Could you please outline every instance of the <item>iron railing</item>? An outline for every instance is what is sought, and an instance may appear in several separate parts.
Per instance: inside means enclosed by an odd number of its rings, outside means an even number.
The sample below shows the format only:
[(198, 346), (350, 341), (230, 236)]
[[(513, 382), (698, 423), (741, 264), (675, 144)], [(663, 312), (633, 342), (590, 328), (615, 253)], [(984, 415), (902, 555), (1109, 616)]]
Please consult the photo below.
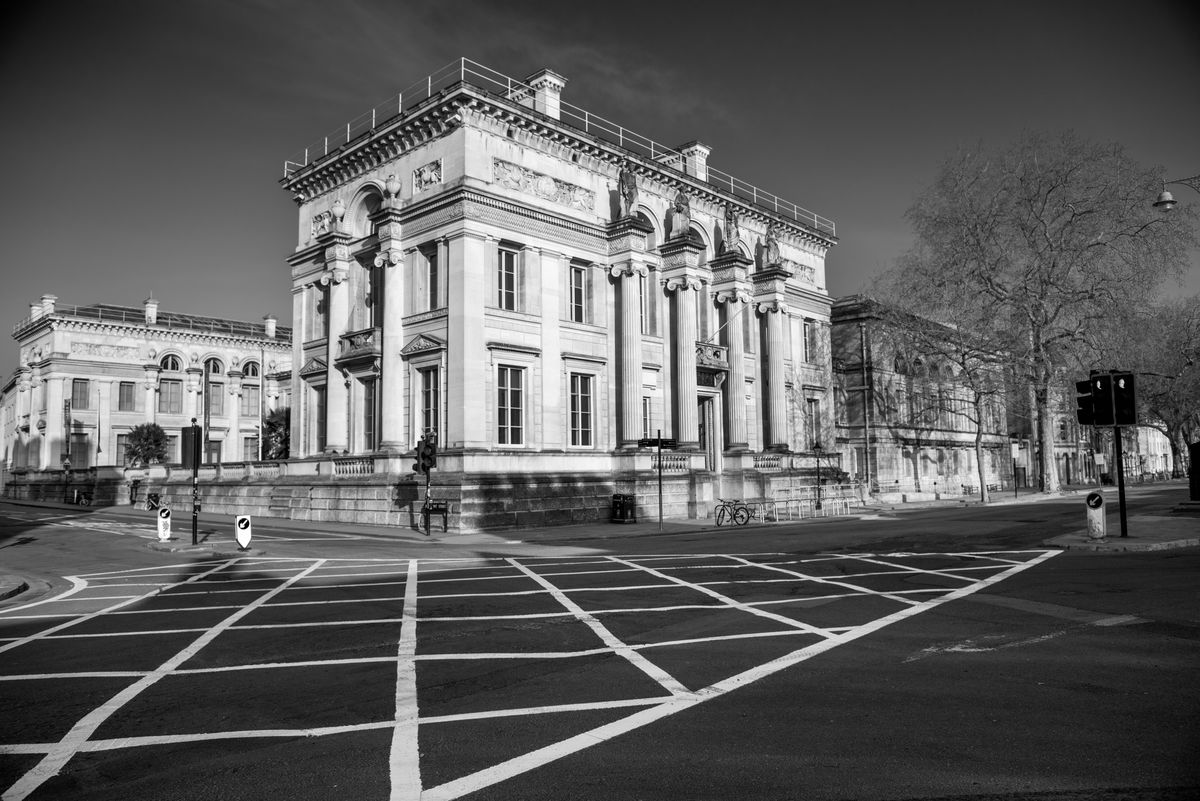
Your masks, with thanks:
[[(464, 57), (438, 70), (360, 115), (284, 161), (283, 176), (285, 180), (300, 170), (334, 155), (343, 147), (366, 136), (426, 102), (434, 96), (461, 84), (467, 84), (486, 93), (526, 106), (532, 107), (537, 90), (531, 86)], [(559, 121), (590, 136), (684, 173), (685, 155), (679, 150), (662, 144), (576, 106), (559, 101)], [(724, 172), (707, 167), (706, 183), (753, 205), (781, 216), (789, 217), (814, 229), (837, 236), (834, 222)]]

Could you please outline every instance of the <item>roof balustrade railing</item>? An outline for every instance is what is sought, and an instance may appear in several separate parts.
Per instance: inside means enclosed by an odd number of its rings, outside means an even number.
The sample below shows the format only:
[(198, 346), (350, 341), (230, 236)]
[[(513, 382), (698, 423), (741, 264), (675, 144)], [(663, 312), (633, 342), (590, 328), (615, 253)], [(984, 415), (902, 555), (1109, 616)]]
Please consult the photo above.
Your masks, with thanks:
[[(285, 161), (283, 173), (284, 179), (339, 152), (342, 148), (423, 104), (438, 93), (463, 83), (510, 101), (532, 107), (537, 90), (533, 87), (468, 59), (463, 58), (440, 69), (355, 118)], [(664, 168), (688, 174), (666, 162), (686, 163), (685, 154), (568, 103), (560, 101), (560, 121), (595, 138), (662, 164)], [(834, 222), (721, 171), (708, 166), (706, 183), (763, 210), (791, 218), (821, 232), (837, 236)]]

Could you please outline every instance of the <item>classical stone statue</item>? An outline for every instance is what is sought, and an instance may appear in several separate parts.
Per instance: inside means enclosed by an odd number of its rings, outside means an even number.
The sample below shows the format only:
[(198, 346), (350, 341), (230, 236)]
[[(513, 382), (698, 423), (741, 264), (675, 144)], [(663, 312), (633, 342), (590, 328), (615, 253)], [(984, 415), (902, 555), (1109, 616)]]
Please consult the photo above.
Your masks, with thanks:
[(770, 223), (767, 228), (766, 241), (764, 248), (764, 262), (767, 267), (777, 266), (782, 263), (782, 259), (778, 239), (778, 227), (777, 223)]
[(676, 194), (673, 205), (673, 214), (671, 226), (671, 238), (684, 237), (688, 235), (690, 224), (690, 201), (686, 193), (681, 189)]
[(721, 245), (722, 253), (736, 251), (740, 241), (740, 230), (736, 211), (732, 206), (726, 205), (724, 211), (724, 227), (722, 243)]
[(620, 201), (619, 218), (633, 217), (636, 212), (638, 197), (638, 189), (635, 175), (626, 161), (622, 166), (618, 178), (619, 200)]

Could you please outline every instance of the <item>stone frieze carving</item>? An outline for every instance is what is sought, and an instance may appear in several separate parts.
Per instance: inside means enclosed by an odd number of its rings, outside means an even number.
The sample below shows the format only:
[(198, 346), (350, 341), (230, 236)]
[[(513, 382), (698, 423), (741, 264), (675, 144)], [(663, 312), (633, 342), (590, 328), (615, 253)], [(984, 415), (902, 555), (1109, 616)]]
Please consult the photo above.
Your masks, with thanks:
[(423, 191), (442, 182), (442, 162), (441, 158), (413, 170), (413, 179), (412, 183), (414, 193)]
[(138, 356), (137, 348), (98, 343), (80, 342), (72, 342), (71, 347), (72, 354), (98, 356), (109, 358), (133, 359)]
[(587, 189), (503, 160), (498, 158), (493, 158), (494, 180), (506, 188), (532, 195), (567, 207), (589, 212), (593, 212), (595, 208), (595, 193)]

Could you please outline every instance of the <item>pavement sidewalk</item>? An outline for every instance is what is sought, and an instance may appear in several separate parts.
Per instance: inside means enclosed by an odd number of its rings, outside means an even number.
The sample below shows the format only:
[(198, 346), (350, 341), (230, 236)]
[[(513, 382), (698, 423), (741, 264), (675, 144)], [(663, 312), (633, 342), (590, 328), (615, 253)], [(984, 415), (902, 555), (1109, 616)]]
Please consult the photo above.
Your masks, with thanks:
[[(439, 533), (435, 524), (432, 536), (404, 527), (272, 519), (271, 526), (298, 531), (345, 533), (367, 539), (362, 545), (384, 546), (401, 542), (426, 543), (469, 548), (481, 546), (577, 542), (692, 533), (715, 528), (712, 519), (676, 519), (617, 524), (602, 521), (564, 526), (477, 533)], [(1045, 540), (1043, 545), (1066, 550), (1104, 552), (1151, 551), (1200, 546), (1200, 505), (1182, 503), (1177, 514), (1135, 515), (1127, 519), (1128, 536), (1122, 538), (1115, 513), (1108, 514), (1108, 536), (1101, 540), (1090, 539), (1085, 528)], [(233, 541), (231, 516), (202, 513), (198, 516), (199, 531), (210, 538), (213, 533), (228, 531), (228, 537), (194, 547), (190, 542), (190, 515), (175, 522), (176, 538), (166, 544), (151, 540), (146, 546), (156, 550), (227, 557), (264, 555), (269, 552), (253, 547), (248, 551), (239, 551)], [(850, 517), (979, 504), (978, 500), (952, 498), (937, 500), (896, 504), (872, 504)], [(61, 503), (8, 500), (4, 503), (110, 519), (137, 511), (127, 506), (86, 508)], [(1053, 497), (1032, 491), (1014, 496), (993, 496), (989, 505), (1027, 504), (1086, 493), (1096, 488), (1070, 488)], [(25, 578), (0, 572), (0, 601), (28, 590)], [(286, 556), (286, 547), (272, 545), (270, 555)], [(146, 525), (154, 525), (153, 517), (147, 512)], [(772, 527), (779, 524), (768, 522), (755, 527)], [(811, 518), (797, 523), (835, 518)]]

